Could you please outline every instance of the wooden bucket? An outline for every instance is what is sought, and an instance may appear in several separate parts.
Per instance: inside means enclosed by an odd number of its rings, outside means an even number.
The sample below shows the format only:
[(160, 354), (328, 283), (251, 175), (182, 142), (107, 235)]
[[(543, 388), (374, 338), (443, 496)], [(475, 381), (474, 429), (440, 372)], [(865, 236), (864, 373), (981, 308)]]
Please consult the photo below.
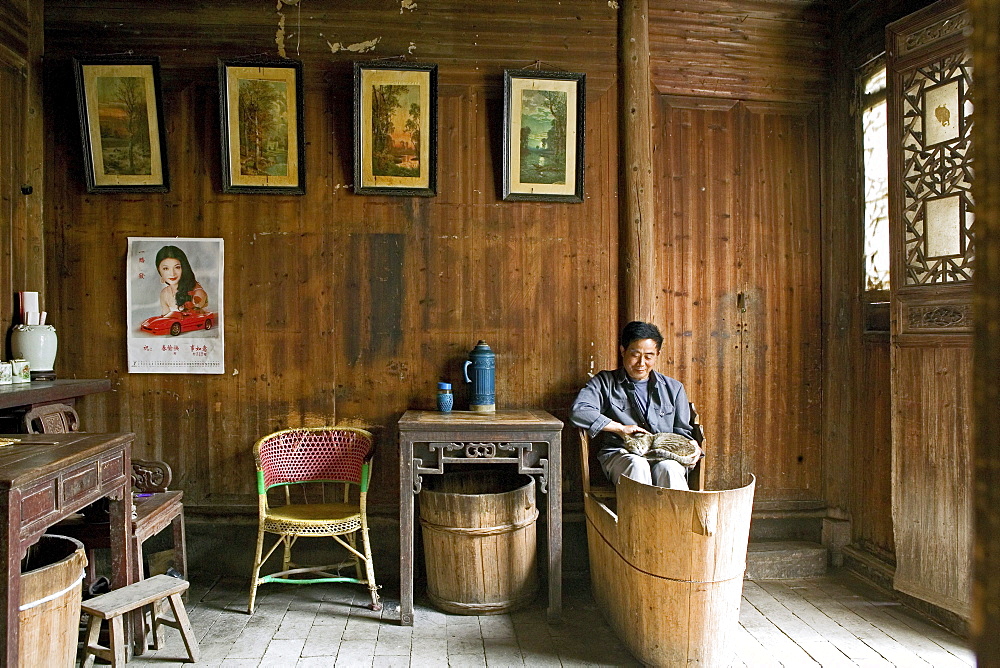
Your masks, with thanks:
[(433, 605), (444, 612), (469, 615), (503, 614), (529, 603), (537, 591), (535, 481), (532, 477), (505, 471), (449, 471), (443, 475), (425, 477), (425, 487), (419, 495), (420, 520), (427, 573), (427, 590)]
[(75, 665), (79, 636), (83, 573), (87, 562), (84, 545), (73, 538), (46, 534), (30, 550), (20, 579), (19, 646), (20, 665), (27, 666), (71, 667)]
[(755, 482), (752, 478), (743, 488), (715, 491), (681, 491), (648, 486), (622, 476), (617, 486), (617, 515), (590, 492), (585, 497), (592, 591), (598, 604), (611, 626), (637, 659), (649, 666), (728, 666), (733, 658), (734, 636), (738, 623)]

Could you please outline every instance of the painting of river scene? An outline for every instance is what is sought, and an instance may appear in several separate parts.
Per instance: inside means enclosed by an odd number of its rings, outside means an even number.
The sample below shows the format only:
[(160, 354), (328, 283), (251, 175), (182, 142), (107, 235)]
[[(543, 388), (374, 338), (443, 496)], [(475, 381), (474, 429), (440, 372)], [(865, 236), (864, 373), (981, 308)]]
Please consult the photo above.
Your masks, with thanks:
[(164, 144), (159, 99), (159, 63), (157, 59), (118, 56), (75, 59), (75, 65), (78, 99), (87, 172), (87, 185), (90, 192), (104, 191), (166, 192), (167, 188), (165, 162), (161, 148)]
[(567, 93), (563, 91), (535, 90), (523, 90), (521, 94), (520, 165), (520, 180), (524, 183), (553, 184), (566, 184), (566, 129)]
[(355, 193), (434, 196), (436, 190), (436, 130), (437, 118), (436, 65), (388, 63), (355, 63), (355, 105), (354, 109), (355, 153), (354, 157)]
[(241, 175), (270, 175), (287, 176), (289, 167), (288, 160), (287, 85), (284, 81), (272, 81), (257, 79), (239, 80), (239, 146), (240, 156), (239, 167)]
[(536, 70), (504, 70), (504, 144), (503, 199), (510, 201), (534, 200), (582, 202), (584, 131), (584, 74), (544, 72)]
[(371, 116), (372, 150), (371, 155), (373, 176), (384, 176), (419, 177), (420, 171), (420, 93), (418, 86), (384, 85), (373, 87), (371, 94), (372, 104)]
[(301, 62), (288, 59), (275, 60), (254, 58), (224, 60), (219, 63), (223, 181), (223, 192), (285, 193), (304, 194), (304, 160)]

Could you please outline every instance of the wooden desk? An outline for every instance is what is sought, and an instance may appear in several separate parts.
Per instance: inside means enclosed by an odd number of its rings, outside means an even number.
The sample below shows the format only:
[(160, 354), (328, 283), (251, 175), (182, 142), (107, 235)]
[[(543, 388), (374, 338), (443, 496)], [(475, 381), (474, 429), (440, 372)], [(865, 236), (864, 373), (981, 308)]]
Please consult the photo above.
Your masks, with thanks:
[(540, 490), (547, 495), (549, 621), (558, 621), (561, 615), (562, 524), (561, 509), (561, 438), (562, 422), (542, 410), (526, 409), (522, 410), (499, 410), (493, 413), (419, 411), (409, 410), (398, 421), (400, 444), (400, 575), (401, 587), (400, 624), (406, 626), (413, 626), (414, 505), (414, 496), (421, 492), (422, 476), (443, 474), (445, 464), (516, 464), (520, 473), (537, 476)]
[(0, 536), (0, 575), (7, 586), (0, 585), (0, 633), (4, 637), (5, 651), (0, 654), (0, 667), (14, 667), (18, 665), (20, 585), (20, 562), (29, 547), (53, 524), (104, 496), (110, 497), (112, 581), (113, 589), (125, 586), (134, 580), (128, 542), (131, 532), (131, 447), (134, 434), (75, 434), (37, 435), (15, 434), (8, 437), (21, 439), (21, 443), (0, 447), (0, 520), (3, 524)]

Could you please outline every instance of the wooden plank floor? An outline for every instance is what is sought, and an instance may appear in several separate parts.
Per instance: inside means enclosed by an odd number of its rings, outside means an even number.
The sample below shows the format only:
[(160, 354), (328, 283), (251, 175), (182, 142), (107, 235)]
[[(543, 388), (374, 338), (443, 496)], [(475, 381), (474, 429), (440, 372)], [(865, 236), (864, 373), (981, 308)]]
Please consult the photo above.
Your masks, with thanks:
[[(398, 627), (398, 592), (383, 590), (386, 606), (380, 614), (364, 608), (367, 591), (352, 585), (263, 586), (258, 593), (258, 609), (252, 617), (245, 613), (247, 581), (237, 577), (192, 582), (187, 609), (201, 644), (201, 665), (235, 667), (349, 667), (598, 666), (640, 666), (616, 639), (597, 611), (585, 579), (566, 579), (563, 624), (546, 625), (544, 596), (528, 609), (507, 615), (475, 617), (444, 615), (417, 599), (415, 627)], [(967, 642), (932, 624), (842, 571), (823, 577), (798, 580), (745, 581), (734, 667), (772, 667), (837, 666), (959, 668), (976, 665)], [(129, 665), (180, 666), (185, 653), (178, 632), (167, 628), (165, 647), (136, 658)]]

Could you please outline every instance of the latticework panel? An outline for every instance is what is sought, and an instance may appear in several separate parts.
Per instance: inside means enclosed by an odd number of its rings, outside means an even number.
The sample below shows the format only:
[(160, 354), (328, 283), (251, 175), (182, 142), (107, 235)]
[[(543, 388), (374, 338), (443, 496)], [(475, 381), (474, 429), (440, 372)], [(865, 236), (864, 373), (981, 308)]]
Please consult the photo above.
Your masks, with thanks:
[(372, 447), (372, 436), (363, 430), (347, 428), (300, 428), (280, 431), (263, 438), (256, 444), (255, 453), (258, 467), (263, 471), (265, 488), (286, 483), (301, 483), (311, 481), (324, 481), (360, 483), (362, 466)]
[(973, 118), (971, 96), (971, 56), (963, 51), (905, 73), (902, 79), (902, 103), (903, 207), (904, 279), (907, 286), (968, 282), (972, 280), (974, 255), (973, 233), (972, 162), (971, 130)]

